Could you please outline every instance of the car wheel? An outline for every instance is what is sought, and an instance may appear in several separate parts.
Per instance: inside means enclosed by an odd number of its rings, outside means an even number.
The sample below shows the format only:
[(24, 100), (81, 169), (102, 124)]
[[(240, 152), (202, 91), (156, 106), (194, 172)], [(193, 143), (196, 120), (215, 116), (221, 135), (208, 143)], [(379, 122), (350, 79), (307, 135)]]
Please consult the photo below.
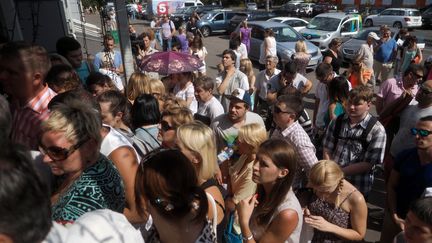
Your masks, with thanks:
[(373, 21), (371, 19), (367, 19), (365, 23), (365, 26), (368, 27), (372, 27), (373, 25)]
[(208, 37), (211, 33), (211, 31), (210, 27), (206, 26), (204, 26), (201, 28), (201, 32), (204, 37)]
[(394, 29), (395, 28), (401, 29), (402, 27), (402, 23), (400, 22), (395, 22), (393, 25)]

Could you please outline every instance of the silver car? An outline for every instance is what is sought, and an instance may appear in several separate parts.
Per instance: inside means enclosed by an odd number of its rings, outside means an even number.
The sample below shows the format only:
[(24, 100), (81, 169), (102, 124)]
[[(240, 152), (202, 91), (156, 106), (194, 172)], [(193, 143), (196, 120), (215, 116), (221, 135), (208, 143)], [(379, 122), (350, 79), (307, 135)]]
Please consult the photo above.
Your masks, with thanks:
[[(367, 37), (370, 32), (375, 32), (378, 36), (379, 34), (379, 27), (370, 27), (372, 28), (367, 28), (362, 30), (359, 34), (347, 41), (342, 44), (341, 48), (344, 60), (344, 61), (349, 63), (356, 55), (362, 44), (366, 43)], [(418, 41), (417, 45), (420, 50), (423, 50), (425, 47), (425, 43), (423, 38), (418, 36), (416, 36)], [(394, 39), (399, 31), (399, 29), (394, 28), (390, 28), (392, 38)]]
[[(295, 53), (295, 45), (298, 40), (305, 40), (307, 47), (307, 51), (312, 57), (308, 65), (308, 68), (315, 68), (322, 59), (322, 54), (318, 47), (313, 44), (302, 36), (295, 30), (291, 27), (285, 24), (269, 21), (252, 21), (248, 22), (248, 26), (252, 29), (251, 34), (250, 51), (248, 54), (250, 59), (253, 60), (259, 61), (260, 55), (260, 48), (264, 38), (264, 30), (268, 28), (272, 29), (275, 35), (277, 46), (277, 55), (280, 59), (280, 63), (285, 63), (291, 60), (291, 56)], [(239, 32), (239, 26), (234, 32)]]

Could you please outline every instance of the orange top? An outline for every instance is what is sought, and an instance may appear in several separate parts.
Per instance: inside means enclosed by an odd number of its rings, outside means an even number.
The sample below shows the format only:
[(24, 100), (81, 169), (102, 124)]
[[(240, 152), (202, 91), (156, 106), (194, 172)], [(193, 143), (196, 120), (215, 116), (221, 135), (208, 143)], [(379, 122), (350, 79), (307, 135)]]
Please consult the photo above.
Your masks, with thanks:
[[(358, 76), (353, 73), (348, 77), (349, 82), (350, 81), (352, 88), (354, 88), (359, 85), (363, 85), (362, 84), (358, 78)], [(368, 69), (363, 69), (362, 73), (363, 77), (363, 81), (365, 84), (371, 79), (372, 71)]]

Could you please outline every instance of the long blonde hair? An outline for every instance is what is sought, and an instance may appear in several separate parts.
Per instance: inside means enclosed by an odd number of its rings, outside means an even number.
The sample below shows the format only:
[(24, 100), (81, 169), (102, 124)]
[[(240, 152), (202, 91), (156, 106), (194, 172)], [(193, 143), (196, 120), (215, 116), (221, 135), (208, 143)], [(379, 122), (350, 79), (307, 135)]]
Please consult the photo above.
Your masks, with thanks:
[(145, 93), (146, 87), (147, 86), (149, 81), (148, 77), (144, 74), (139, 72), (135, 72), (130, 76), (128, 84), (126, 89), (127, 97), (130, 101), (134, 101), (138, 96), (144, 93)]
[(217, 159), (216, 152), (217, 154), (215, 136), (213, 130), (204, 124), (198, 121), (195, 121), (190, 123), (182, 125), (177, 129), (177, 139), (189, 150), (199, 155), (201, 158), (197, 172), (199, 179), (206, 181), (209, 179), (214, 177), (216, 170), (217, 163)]
[(247, 58), (240, 60), (240, 67), (244, 66), (246, 68), (241, 72), (245, 73), (248, 78), (248, 80), (251, 80), (251, 77), (255, 75), (253, 71), (253, 66), (251, 60)]
[(295, 45), (295, 49), (296, 53), (302, 52), (307, 53), (307, 49), (306, 42), (304, 40), (301, 40), (297, 41)]

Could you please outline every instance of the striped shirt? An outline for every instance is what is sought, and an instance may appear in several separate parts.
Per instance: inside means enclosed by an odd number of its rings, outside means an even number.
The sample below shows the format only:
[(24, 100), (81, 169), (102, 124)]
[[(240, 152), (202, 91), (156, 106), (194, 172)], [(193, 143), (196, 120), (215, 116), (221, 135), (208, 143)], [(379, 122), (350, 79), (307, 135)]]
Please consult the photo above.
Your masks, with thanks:
[(47, 119), (49, 114), (48, 105), (49, 101), (57, 94), (47, 86), (45, 88), (24, 106), (16, 108), (13, 113), (12, 129), (11, 136), (12, 141), (26, 146), (30, 149), (34, 150), (38, 150), (38, 141), (41, 130), (41, 122)]
[[(350, 125), (348, 114), (344, 114), (343, 117), (339, 134), (340, 138), (336, 141), (333, 135), (336, 119), (332, 120), (326, 133), (323, 143), (325, 149), (331, 152), (331, 156), (330, 157), (339, 164), (342, 168), (351, 165), (362, 162), (367, 162), (373, 165), (379, 164), (383, 162), (386, 139), (386, 134), (384, 128), (378, 120), (366, 137), (367, 147), (363, 148), (362, 142), (360, 141), (363, 131), (365, 131), (372, 116), (369, 114), (359, 123), (352, 127)], [(364, 173), (354, 175), (346, 176), (346, 179), (350, 182), (360, 191), (365, 195), (369, 193), (371, 189), (373, 181), (373, 171), (371, 170)]]

